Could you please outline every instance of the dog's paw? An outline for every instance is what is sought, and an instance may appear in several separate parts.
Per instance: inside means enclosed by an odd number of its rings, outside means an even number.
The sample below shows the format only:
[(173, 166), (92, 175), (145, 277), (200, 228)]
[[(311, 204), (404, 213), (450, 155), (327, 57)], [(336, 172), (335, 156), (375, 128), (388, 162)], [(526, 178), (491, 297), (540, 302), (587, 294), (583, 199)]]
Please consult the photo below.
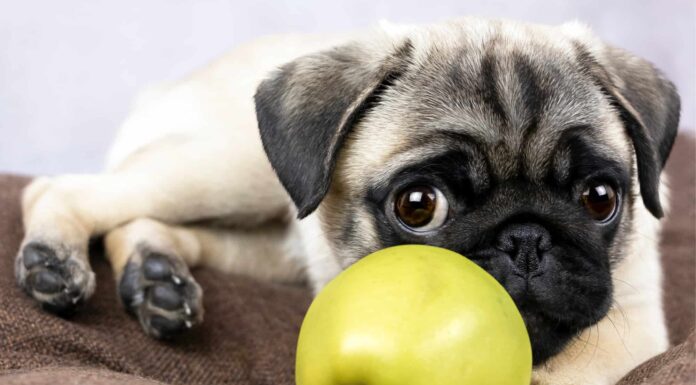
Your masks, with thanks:
[(47, 242), (28, 242), (20, 251), (15, 262), (15, 273), (17, 281), (24, 291), (41, 303), (42, 307), (50, 311), (63, 315), (67, 315), (73, 312), (78, 306), (93, 294), (95, 286), (95, 276), (87, 262), (87, 257), (81, 251), (68, 247), (51, 245)]
[(140, 247), (129, 260), (123, 271), (118, 287), (120, 297), (127, 310), (137, 317), (142, 327), (147, 334), (156, 338), (167, 338), (188, 330), (202, 321), (203, 316), (202, 299), (202, 290), (190, 273), (185, 263), (178, 257), (157, 252)]

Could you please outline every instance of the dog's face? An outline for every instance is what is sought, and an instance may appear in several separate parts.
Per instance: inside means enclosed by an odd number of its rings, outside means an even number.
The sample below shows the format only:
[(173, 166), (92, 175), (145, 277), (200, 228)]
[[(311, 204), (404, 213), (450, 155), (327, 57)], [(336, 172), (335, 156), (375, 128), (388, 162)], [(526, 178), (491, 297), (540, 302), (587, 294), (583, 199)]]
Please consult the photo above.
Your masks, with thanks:
[(535, 364), (557, 354), (573, 336), (602, 319), (612, 304), (612, 267), (623, 259), (635, 234), (634, 218), (639, 209), (660, 217), (659, 176), (677, 129), (679, 102), (673, 87), (645, 62), (600, 43), (578, 26), (552, 28), (471, 19), (382, 37), (386, 42), (356, 43), (293, 61), (260, 86), (256, 101), (261, 134), (271, 162), (303, 217), (320, 205), (319, 214), (335, 257), (345, 267), (379, 248), (408, 243), (437, 245), (462, 253), (487, 270), (508, 290), (524, 317), (532, 341)]

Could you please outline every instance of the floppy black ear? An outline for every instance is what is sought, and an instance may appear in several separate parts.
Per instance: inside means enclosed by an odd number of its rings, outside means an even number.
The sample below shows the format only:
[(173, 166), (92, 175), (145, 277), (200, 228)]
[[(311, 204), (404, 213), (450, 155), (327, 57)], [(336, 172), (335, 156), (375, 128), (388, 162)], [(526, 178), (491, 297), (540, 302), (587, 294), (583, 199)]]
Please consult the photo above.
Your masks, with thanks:
[(281, 182), (298, 208), (298, 215), (301, 219), (314, 211), (328, 191), (338, 152), (348, 132), (366, 110), (378, 103), (380, 94), (402, 73), (412, 48), (408, 40), (397, 46), (390, 46), (382, 51), (377, 47), (359, 43), (354, 43), (300, 58), (282, 67), (259, 85), (255, 97), (257, 118), (263, 145), (269, 159)]
[[(639, 181), (642, 198), (646, 208), (658, 219), (664, 215), (659, 195), (660, 175), (669, 155), (677, 133), (680, 111), (680, 99), (675, 87), (665, 76), (650, 63), (618, 48), (606, 46), (601, 59), (602, 69), (593, 71), (604, 91), (621, 116), (628, 135), (632, 140), (636, 155)], [(579, 46), (581, 53), (581, 59), (591, 62), (596, 60)]]

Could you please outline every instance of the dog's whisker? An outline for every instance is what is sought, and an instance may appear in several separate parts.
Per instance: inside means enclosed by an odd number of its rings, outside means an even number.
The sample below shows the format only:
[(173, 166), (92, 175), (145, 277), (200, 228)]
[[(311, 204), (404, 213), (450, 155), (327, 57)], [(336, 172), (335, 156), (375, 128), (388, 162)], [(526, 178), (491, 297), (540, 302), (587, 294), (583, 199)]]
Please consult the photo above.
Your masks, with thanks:
[(637, 292), (640, 290), (637, 288), (632, 284), (625, 280), (616, 277), (612, 278), (617, 282), (621, 283), (627, 286), (635, 292)]
[(619, 339), (620, 340), (625, 352), (630, 356), (633, 357), (632, 353), (628, 348), (625, 341), (625, 330), (623, 334), (619, 331), (611, 316), (611, 314), (608, 314), (606, 318), (612, 325)]

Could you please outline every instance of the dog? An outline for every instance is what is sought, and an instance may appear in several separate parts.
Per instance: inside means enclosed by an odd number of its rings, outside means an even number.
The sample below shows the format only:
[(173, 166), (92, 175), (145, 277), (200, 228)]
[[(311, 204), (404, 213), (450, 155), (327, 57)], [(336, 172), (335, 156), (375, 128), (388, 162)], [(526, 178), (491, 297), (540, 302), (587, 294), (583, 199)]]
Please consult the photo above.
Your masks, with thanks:
[(484, 268), (506, 288), (522, 313), (532, 342), (535, 384), (613, 384), (637, 364), (665, 350), (668, 344), (661, 300), (658, 238), (666, 191), (660, 176), (678, 130), (680, 100), (673, 84), (648, 62), (600, 41), (587, 27), (575, 22), (554, 27), (472, 17), (427, 26), (384, 24), (375, 30), (338, 36), (285, 35), (265, 38), (242, 47), (183, 80), (144, 91), (118, 133), (103, 174), (39, 178), (29, 185), (22, 196), (25, 236), (15, 264), (19, 286), (46, 308), (60, 313), (71, 311), (93, 293), (96, 281), (87, 256), (89, 239), (102, 236), (124, 307), (136, 316), (146, 334), (160, 339), (184, 331), (203, 321), (202, 290), (188, 270), (198, 265), (280, 282), (307, 282), (316, 292), (349, 265), (375, 250), (399, 244), (432, 244), (460, 252)]

